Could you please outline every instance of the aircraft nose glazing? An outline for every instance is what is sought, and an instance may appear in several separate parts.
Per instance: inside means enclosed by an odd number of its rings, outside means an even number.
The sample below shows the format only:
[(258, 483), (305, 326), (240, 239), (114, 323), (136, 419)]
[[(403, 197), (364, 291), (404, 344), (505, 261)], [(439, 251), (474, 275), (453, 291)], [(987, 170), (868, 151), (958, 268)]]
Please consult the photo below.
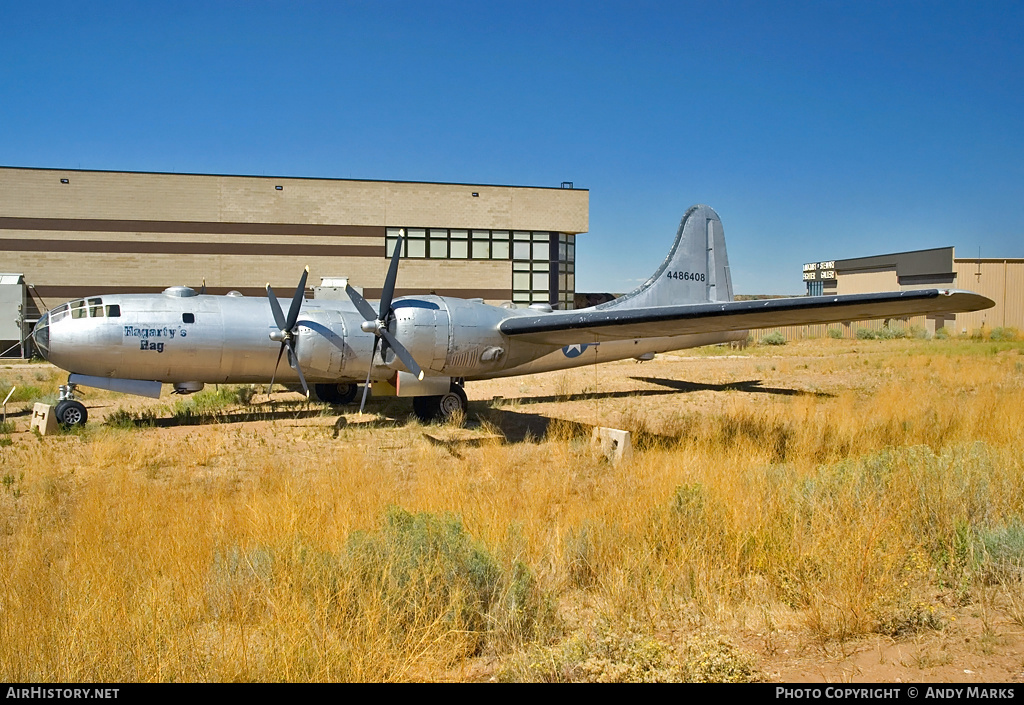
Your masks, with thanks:
[(49, 313), (44, 313), (34, 326), (31, 336), (39, 353), (44, 359), (48, 359), (49, 351)]

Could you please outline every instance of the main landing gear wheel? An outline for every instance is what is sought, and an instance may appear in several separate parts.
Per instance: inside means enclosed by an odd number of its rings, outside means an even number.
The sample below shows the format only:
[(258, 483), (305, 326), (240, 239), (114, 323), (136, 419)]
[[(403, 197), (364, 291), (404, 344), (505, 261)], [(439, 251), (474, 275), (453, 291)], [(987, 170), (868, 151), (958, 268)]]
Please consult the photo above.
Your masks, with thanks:
[(413, 397), (413, 409), (419, 419), (425, 423), (430, 423), (435, 421), (448, 422), (457, 417), (465, 416), (468, 408), (468, 399), (462, 387), (453, 383), (450, 389), (445, 395)]
[(58, 402), (54, 411), (56, 419), (62, 427), (84, 426), (88, 418), (88, 414), (85, 406), (77, 400), (64, 400)]
[(318, 384), (314, 385), (314, 389), (317, 396), (320, 400), (335, 406), (346, 405), (354, 401), (358, 391), (358, 386), (353, 383), (340, 383), (336, 384)]

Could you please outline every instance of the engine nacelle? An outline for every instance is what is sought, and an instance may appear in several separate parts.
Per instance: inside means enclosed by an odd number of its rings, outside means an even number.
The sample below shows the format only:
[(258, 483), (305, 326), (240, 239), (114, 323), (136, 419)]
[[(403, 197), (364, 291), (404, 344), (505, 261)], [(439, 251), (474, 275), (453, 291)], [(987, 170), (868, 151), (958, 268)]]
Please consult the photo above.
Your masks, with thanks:
[[(497, 327), (506, 315), (503, 310), (472, 301), (434, 296), (401, 298), (394, 303), (395, 319), (392, 329), (398, 339), (403, 342), (421, 367), (440, 376), (455, 377), (472, 376), (500, 369), (506, 365), (506, 342)], [(403, 366), (390, 351), (387, 358), (388, 365), (399, 370)]]
[[(450, 318), (448, 309), (442, 297), (432, 296), (399, 298), (393, 302), (394, 319), (389, 328), (394, 335), (406, 348), (424, 371), (439, 373), (443, 371), (448, 354), (450, 339)], [(394, 351), (389, 349), (384, 360), (392, 369), (405, 369), (400, 360), (395, 356)]]

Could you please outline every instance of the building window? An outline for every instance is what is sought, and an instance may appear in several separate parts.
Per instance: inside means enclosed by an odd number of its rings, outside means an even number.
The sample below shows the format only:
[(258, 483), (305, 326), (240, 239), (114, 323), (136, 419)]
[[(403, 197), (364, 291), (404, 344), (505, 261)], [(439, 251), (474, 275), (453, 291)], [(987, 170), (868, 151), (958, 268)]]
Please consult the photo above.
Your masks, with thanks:
[(487, 230), (472, 230), (471, 258), (476, 259), (490, 259), (491, 255), (491, 232)]
[[(428, 228), (405, 228), (406, 233), (402, 256), (406, 258), (510, 260), (510, 231)], [(400, 228), (388, 227), (386, 231), (385, 258), (391, 258), (398, 240)], [(530, 233), (526, 231), (523, 235), (525, 242), (525, 258), (529, 259)]]
[(449, 231), (450, 243), (450, 257), (453, 259), (465, 259), (469, 257), (469, 234), (468, 230), (459, 230), (453, 229)]
[[(573, 309), (575, 248), (574, 235), (544, 231), (519, 231), (470, 229), (423, 228), (405, 228), (406, 235), (402, 255), (407, 258), (497, 260), (512, 260), (512, 279), (513, 301), (518, 304), (547, 303), (559, 309)], [(400, 228), (387, 227), (385, 257), (390, 258), (398, 241)]]
[(444, 229), (437, 229), (431, 228), (429, 232), (428, 246), (429, 258), (434, 259), (444, 259), (448, 258), (449, 251), (448, 246), (448, 231)]
[(509, 231), (491, 231), (491, 259), (505, 260), (510, 259), (510, 246)]
[(518, 304), (547, 303), (558, 309), (566, 310), (574, 307), (574, 235), (541, 231), (527, 232), (518, 231), (513, 234), (513, 302)]

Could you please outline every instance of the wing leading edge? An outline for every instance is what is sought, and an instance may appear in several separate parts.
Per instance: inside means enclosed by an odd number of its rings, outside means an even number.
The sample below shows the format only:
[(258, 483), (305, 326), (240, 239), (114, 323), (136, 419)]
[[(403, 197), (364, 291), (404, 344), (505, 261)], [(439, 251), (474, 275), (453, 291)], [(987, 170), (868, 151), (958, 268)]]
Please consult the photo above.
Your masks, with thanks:
[(929, 289), (908, 291), (744, 301), (736, 301), (606, 310), (589, 309), (508, 318), (498, 326), (503, 334), (528, 342), (558, 345), (569, 345), (582, 342), (634, 339), (798, 325), (805, 325), (888, 318), (899, 318), (928, 314), (970, 312), (993, 307), (994, 301), (969, 291)]

